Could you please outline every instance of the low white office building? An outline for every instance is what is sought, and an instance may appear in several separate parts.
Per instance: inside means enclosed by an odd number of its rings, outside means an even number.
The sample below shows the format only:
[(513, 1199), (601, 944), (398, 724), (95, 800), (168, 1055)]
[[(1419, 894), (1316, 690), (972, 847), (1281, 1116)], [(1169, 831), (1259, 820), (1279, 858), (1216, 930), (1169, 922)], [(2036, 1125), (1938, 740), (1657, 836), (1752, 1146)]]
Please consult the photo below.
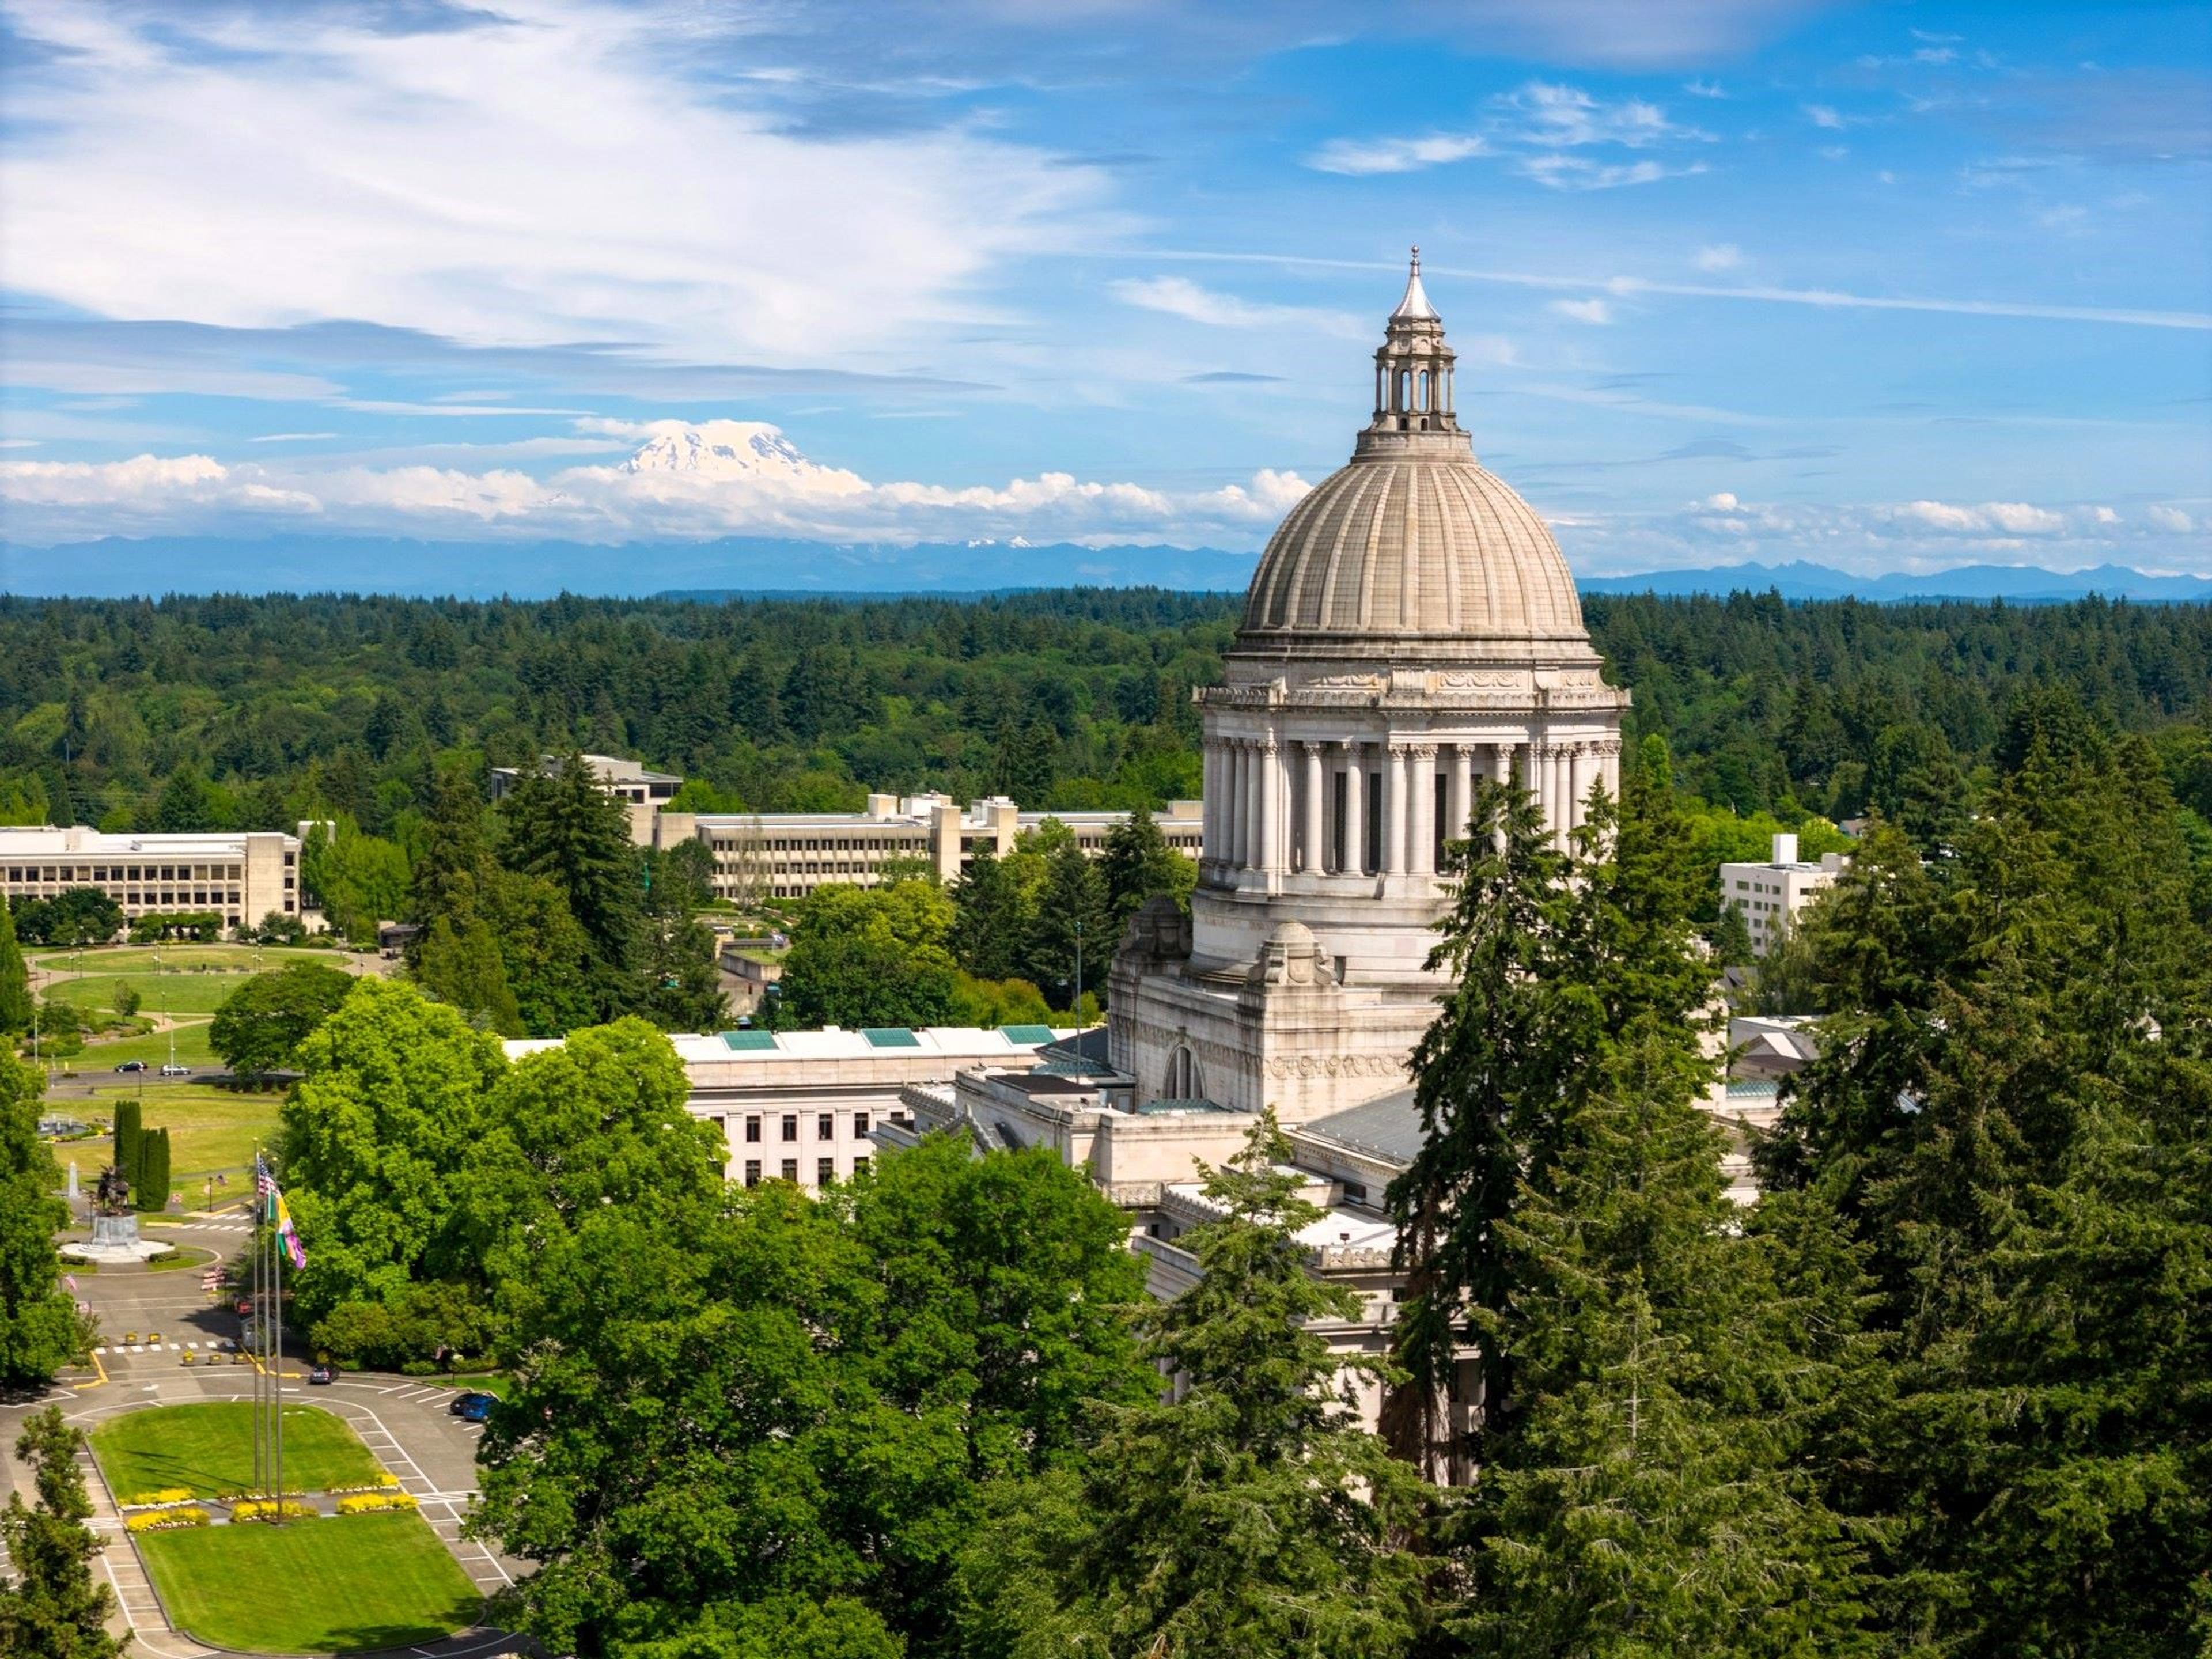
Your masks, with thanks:
[(299, 880), (300, 837), (280, 832), (215, 833), (108, 833), (84, 827), (0, 827), (0, 891), (12, 905), (55, 896), (72, 888), (97, 888), (119, 906), (130, 921), (150, 914), (214, 914), (227, 931), (255, 927), (269, 915), (301, 916)]
[(1755, 953), (1762, 956), (1794, 926), (1798, 915), (1816, 893), (1833, 884), (1844, 866), (1843, 854), (1830, 852), (1815, 862), (1800, 859), (1798, 838), (1795, 832), (1773, 835), (1771, 860), (1765, 862), (1724, 862), (1718, 867), (1723, 902), (1742, 911)]

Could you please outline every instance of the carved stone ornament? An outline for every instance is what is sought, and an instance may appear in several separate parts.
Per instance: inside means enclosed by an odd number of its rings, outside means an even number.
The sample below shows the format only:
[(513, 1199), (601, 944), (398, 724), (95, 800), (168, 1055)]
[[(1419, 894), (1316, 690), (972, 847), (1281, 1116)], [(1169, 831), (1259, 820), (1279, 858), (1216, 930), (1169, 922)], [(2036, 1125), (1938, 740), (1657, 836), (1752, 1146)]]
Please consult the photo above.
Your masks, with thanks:
[(1318, 676), (1305, 679), (1303, 683), (1304, 689), (1379, 690), (1383, 684), (1382, 676), (1373, 673), (1352, 673), (1346, 674)]

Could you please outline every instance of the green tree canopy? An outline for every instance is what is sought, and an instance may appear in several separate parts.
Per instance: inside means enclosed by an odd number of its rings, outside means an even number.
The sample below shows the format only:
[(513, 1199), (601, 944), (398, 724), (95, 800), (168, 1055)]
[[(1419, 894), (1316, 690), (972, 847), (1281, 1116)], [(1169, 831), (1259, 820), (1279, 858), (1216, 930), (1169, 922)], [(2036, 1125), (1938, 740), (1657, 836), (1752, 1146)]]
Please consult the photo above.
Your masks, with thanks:
[(31, 1030), (33, 1008), (28, 979), (27, 966), (17, 940), (9, 901), (0, 897), (0, 1039)]
[(12, 1492), (0, 1518), (0, 1538), (9, 1571), (0, 1574), (0, 1651), (13, 1659), (116, 1659), (131, 1638), (109, 1634), (107, 1626), (118, 1612), (114, 1593), (93, 1577), (93, 1560), (105, 1547), (88, 1524), (93, 1513), (79, 1460), (83, 1434), (65, 1421), (58, 1406), (51, 1406), (28, 1418), (13, 1448), (17, 1461), (31, 1471), (35, 1502), (27, 1506), (20, 1492)]
[(1304, 1178), (1284, 1170), (1291, 1151), (1269, 1113), (1225, 1166), (1203, 1170), (1205, 1195), (1220, 1213), (1177, 1241), (1197, 1258), (1200, 1279), (1180, 1296), (1140, 1314), (1144, 1357), (1177, 1383), (1177, 1398), (1098, 1403), (1088, 1456), (1020, 1488), (970, 1549), (965, 1574), (977, 1613), (969, 1651), (1014, 1659), (1168, 1653), (1194, 1659), (1270, 1653), (1358, 1659), (1415, 1651), (1426, 1627), (1424, 1559), (1407, 1546), (1427, 1518), (1431, 1491), (1349, 1413), (1379, 1365), (1334, 1352), (1316, 1324), (1359, 1317), (1360, 1294), (1315, 1276), (1298, 1235), (1324, 1213), (1297, 1195)]
[(79, 1352), (86, 1338), (72, 1300), (58, 1286), (59, 1265), (53, 1235), (69, 1223), (68, 1209), (58, 1194), (60, 1178), (55, 1160), (37, 1131), (39, 1104), (46, 1082), (39, 1071), (0, 1048), (0, 1387), (16, 1389), (44, 1382)]
[(340, 969), (319, 963), (294, 962), (275, 971), (253, 975), (232, 992), (219, 1006), (208, 1034), (211, 1048), (234, 1073), (250, 1077), (287, 1069), (301, 1042), (343, 1002), (356, 981)]

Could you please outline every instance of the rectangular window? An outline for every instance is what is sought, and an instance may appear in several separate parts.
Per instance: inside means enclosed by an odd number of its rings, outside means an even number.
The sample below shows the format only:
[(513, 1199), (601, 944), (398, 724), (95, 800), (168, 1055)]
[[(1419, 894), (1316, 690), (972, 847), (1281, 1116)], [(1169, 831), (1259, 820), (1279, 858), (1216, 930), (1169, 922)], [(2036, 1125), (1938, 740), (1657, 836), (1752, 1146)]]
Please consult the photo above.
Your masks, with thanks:
[(781, 1162), (781, 1179), (795, 1183), (798, 1180), (798, 1162), (794, 1159), (785, 1159)]
[(823, 1158), (817, 1160), (817, 1186), (826, 1187), (834, 1184), (836, 1178), (836, 1167), (834, 1158)]
[(823, 1113), (817, 1115), (817, 1139), (834, 1139), (836, 1133), (834, 1114)]
[(795, 1142), (798, 1139), (798, 1115), (787, 1114), (781, 1117), (781, 1138), (783, 1142)]
[(870, 1160), (866, 1155), (855, 1156), (853, 1161), (854, 1176), (858, 1176), (860, 1173), (869, 1167)]
[(761, 1121), (758, 1115), (749, 1115), (744, 1121), (744, 1139), (747, 1143), (757, 1144), (762, 1139)]
[(853, 1132), (856, 1139), (865, 1139), (870, 1132), (870, 1115), (866, 1112), (857, 1112), (854, 1115), (853, 1124)]
[(744, 1162), (744, 1184), (748, 1188), (757, 1187), (761, 1182), (762, 1164), (758, 1159), (753, 1159)]

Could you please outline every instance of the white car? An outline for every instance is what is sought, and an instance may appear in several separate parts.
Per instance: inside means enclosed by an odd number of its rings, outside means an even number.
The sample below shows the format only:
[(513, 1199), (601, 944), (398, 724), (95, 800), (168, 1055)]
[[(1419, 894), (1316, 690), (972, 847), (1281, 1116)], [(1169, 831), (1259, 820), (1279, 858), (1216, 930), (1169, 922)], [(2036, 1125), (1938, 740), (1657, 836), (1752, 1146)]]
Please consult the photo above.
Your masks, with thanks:
[(185, 1077), (191, 1074), (191, 1070), (190, 1066), (179, 1064), (164, 1064), (160, 1069), (159, 1075), (164, 1078)]

